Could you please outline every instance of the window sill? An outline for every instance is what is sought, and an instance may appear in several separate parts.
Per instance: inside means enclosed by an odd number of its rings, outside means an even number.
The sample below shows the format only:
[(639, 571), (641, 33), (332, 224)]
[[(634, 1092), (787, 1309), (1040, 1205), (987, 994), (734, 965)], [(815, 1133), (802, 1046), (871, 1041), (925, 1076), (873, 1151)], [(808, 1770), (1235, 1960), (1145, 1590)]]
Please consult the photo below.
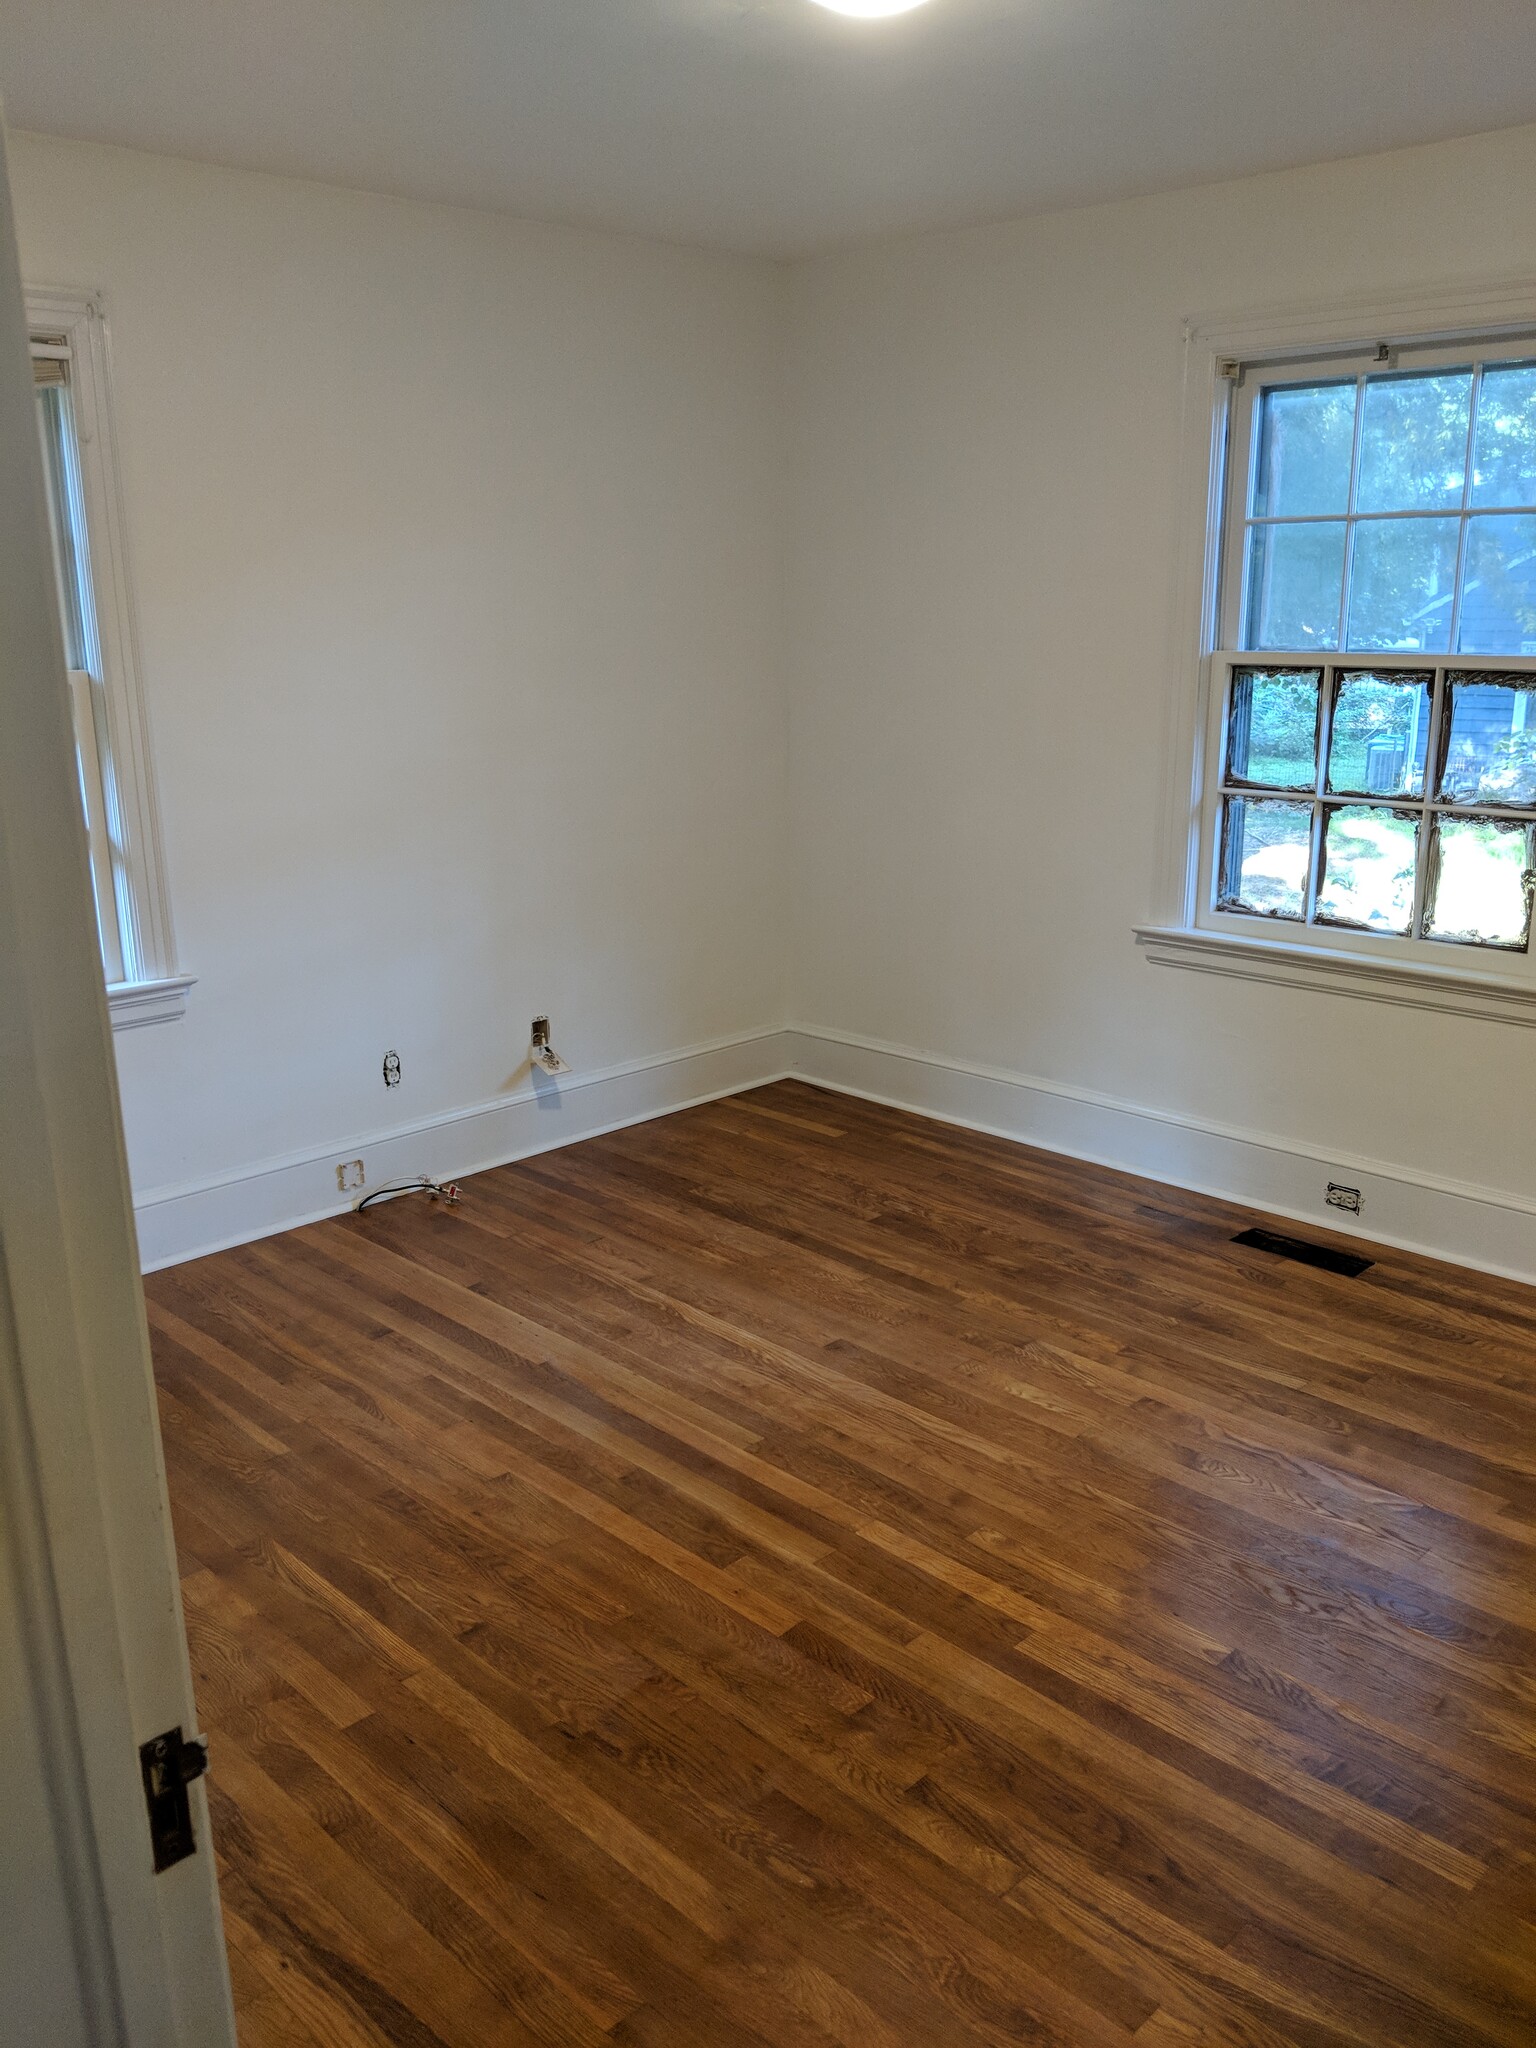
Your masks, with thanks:
[(1140, 926), (1134, 934), (1151, 961), (1165, 965), (1516, 1024), (1536, 1026), (1536, 983), (1299, 945), (1286, 944), (1192, 928)]
[(135, 983), (110, 984), (107, 993), (112, 1030), (116, 1032), (179, 1019), (185, 1014), (187, 992), (197, 979), (188, 974)]

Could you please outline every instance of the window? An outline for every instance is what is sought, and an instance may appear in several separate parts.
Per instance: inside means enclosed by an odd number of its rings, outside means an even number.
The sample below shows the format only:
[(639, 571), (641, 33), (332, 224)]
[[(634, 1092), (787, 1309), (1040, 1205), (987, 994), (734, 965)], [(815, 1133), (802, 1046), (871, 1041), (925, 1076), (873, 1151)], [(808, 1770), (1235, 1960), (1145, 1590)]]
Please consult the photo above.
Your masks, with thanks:
[(34, 343), (33, 368), (44, 453), (45, 489), (70, 688), (83, 805), (91, 857), (96, 913), (108, 983), (126, 980), (118, 890), (123, 866), (108, 814), (104, 751), (97, 727), (99, 661), (92, 658), (93, 619), (79, 469), (79, 445), (73, 419), (67, 357), (62, 345), (42, 338)]
[(1431, 669), (1333, 664), (1315, 668), (1255, 666), (1234, 661), (1227, 666), (1228, 720), (1214, 893), (1219, 911), (1392, 937), (1528, 951), (1536, 874), (1536, 716), (1527, 717), (1536, 691), (1536, 673), (1441, 666)]
[(104, 326), (91, 300), (58, 294), (28, 294), (33, 372), (43, 456), (47, 515), (57, 586), (100, 942), (115, 1028), (181, 1015), (190, 978), (173, 972), (170, 925), (165, 900), (143, 711), (138, 691), (132, 619), (123, 567), (108, 400)]
[(1371, 367), (1348, 379), (1320, 379), (1317, 371), (1253, 373), (1236, 412), (1231, 485), (1243, 516), (1229, 523), (1242, 560), (1232, 563), (1234, 646), (1252, 650), (1335, 650), (1536, 657), (1536, 345), (1527, 344), (1533, 360), (1472, 359), (1448, 368)]
[(1428, 975), (1497, 978), (1536, 998), (1531, 909), (1536, 892), (1536, 332), (1490, 339), (1405, 341), (1324, 354), (1316, 346), (1211, 363), (1218, 396), (1204, 606), (1207, 686), (1191, 898), (1181, 923), (1142, 932), (1158, 958), (1175, 958), (1170, 939), (1189, 939), (1180, 964), (1219, 965), (1246, 946)]

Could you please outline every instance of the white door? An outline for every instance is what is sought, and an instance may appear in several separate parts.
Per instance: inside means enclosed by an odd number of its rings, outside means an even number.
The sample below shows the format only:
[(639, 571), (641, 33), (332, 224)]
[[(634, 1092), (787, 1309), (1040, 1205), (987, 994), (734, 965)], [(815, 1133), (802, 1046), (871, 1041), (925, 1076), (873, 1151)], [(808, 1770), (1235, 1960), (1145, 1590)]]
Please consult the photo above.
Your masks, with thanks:
[(155, 1874), (140, 1745), (196, 1725), (174, 1563), (52, 571), (48, 560), (36, 415), (7, 178), (0, 154), (0, 2048), (233, 2048), (234, 2032), (203, 1786), (190, 1787), (194, 1852)]

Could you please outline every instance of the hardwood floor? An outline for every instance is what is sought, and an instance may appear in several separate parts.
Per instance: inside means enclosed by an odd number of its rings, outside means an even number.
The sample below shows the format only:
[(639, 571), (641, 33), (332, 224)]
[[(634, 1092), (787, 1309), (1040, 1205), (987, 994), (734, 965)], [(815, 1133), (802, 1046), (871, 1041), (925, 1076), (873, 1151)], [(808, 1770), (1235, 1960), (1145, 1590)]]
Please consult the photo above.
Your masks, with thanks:
[(945, 2048), (1024, 2043), (1074, 2048), (1467, 2048), (1536, 2042), (1536, 1292), (1395, 1253), (1348, 1280), (1231, 1245), (1246, 1211), (786, 1082), (475, 1178), (457, 1212), (406, 1201), (158, 1274), (147, 1286), (244, 2047)]

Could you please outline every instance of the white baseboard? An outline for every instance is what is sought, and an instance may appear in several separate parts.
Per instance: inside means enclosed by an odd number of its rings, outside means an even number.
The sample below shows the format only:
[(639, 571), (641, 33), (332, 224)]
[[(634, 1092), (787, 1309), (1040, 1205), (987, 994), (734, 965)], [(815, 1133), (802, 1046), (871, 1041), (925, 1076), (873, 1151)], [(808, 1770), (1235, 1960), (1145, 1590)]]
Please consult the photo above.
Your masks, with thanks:
[[(1536, 1282), (1536, 1201), (1522, 1195), (1414, 1172), (1397, 1164), (1305, 1148), (1271, 1134), (1205, 1123), (1066, 1085), (817, 1027), (792, 1027), (718, 1041), (533, 1088), (438, 1117), (256, 1165), (238, 1174), (145, 1193), (135, 1201), (143, 1268), (147, 1272), (350, 1210), (357, 1198), (336, 1191), (336, 1166), (347, 1159), (364, 1158), (370, 1187), (418, 1176), (458, 1178), (793, 1074), (821, 1086), (1348, 1234), (1527, 1282)], [(1323, 1203), (1329, 1180), (1360, 1187), (1365, 1205), (1359, 1223)]]
[[(1536, 1202), (1523, 1195), (1415, 1172), (1401, 1165), (1305, 1148), (1271, 1134), (1205, 1123), (1010, 1071), (966, 1064), (928, 1053), (816, 1027), (793, 1027), (787, 1034), (787, 1063), (796, 1075), (834, 1090), (1120, 1169), (1279, 1215), (1529, 1283), (1536, 1280)], [(1337, 1180), (1362, 1189), (1364, 1211), (1358, 1221), (1324, 1204), (1327, 1182)]]
[(351, 1210), (358, 1196), (338, 1193), (335, 1172), (340, 1162), (362, 1158), (370, 1188), (427, 1174), (437, 1179), (457, 1178), (781, 1078), (788, 1071), (785, 1033), (775, 1029), (700, 1045), (584, 1075), (526, 1086), (508, 1096), (420, 1122), (359, 1136), (326, 1148), (262, 1162), (235, 1175), (146, 1192), (135, 1201), (142, 1268), (148, 1272)]

